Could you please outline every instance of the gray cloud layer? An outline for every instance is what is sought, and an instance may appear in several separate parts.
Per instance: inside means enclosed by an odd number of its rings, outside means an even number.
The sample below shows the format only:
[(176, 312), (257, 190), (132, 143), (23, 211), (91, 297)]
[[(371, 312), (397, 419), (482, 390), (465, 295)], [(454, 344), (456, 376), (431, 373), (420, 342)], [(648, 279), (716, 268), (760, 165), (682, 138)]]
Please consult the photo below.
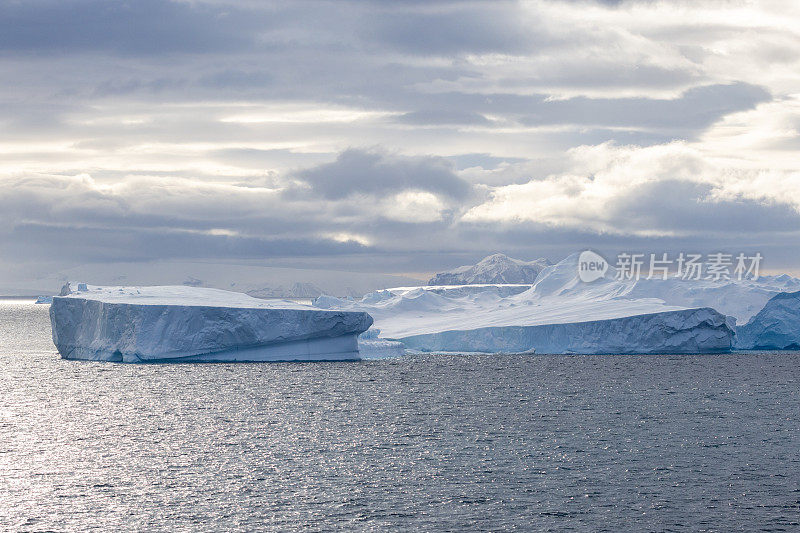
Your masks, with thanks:
[(557, 256), (581, 247), (694, 248), (736, 247), (773, 250), (778, 266), (792, 267), (800, 258), (796, 249), (783, 244), (800, 231), (797, 151), (800, 116), (798, 70), (800, 12), (768, 2), (667, 3), (622, 1), (448, 2), (286, 2), (37, 0), (0, 2), (0, 222), (0, 252), (6, 265), (56, 257), (66, 262), (193, 257), (310, 261), (309, 255), (357, 269), (365, 256), (384, 269), (429, 269), (451, 266), (489, 251), (506, 250), (522, 257)]
[(423, 190), (458, 199), (464, 199), (470, 192), (470, 185), (454, 173), (452, 163), (442, 158), (428, 157), (395, 157), (384, 154), (351, 149), (339, 154), (336, 161), (299, 172), (298, 176), (311, 186), (312, 192), (329, 199), (341, 199), (353, 194), (367, 195), (379, 197), (388, 193), (410, 190)]

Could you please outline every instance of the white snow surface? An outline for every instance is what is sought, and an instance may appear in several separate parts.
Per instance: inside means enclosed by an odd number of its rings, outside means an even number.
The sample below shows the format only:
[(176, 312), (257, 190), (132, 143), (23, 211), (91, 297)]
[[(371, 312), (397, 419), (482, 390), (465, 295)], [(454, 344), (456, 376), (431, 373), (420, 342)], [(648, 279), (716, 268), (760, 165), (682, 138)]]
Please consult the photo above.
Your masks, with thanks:
[(82, 290), (53, 298), (50, 314), (54, 343), (63, 358), (132, 362), (335, 360), (358, 359), (357, 335), (368, 329), (373, 320), (365, 312), (325, 311), (291, 301), (255, 299), (244, 294), (214, 289), (179, 286), (123, 287), (79, 286)]
[[(140, 305), (166, 305), (253, 308), (313, 309), (312, 307), (291, 300), (279, 299), (262, 299), (251, 297), (246, 294), (224, 290), (211, 288), (179, 286), (104, 286), (104, 287), (89, 285), (85, 291), (77, 290), (65, 297), (69, 298), (91, 300), (108, 303), (124, 303)], [(81, 284), (71, 283), (70, 286), (80, 286)]]
[[(696, 322), (697, 332), (702, 338), (683, 343), (687, 348), (709, 337), (707, 329), (717, 330), (726, 340), (713, 339), (711, 351), (719, 351), (722, 344), (731, 342), (734, 319), (742, 324), (762, 308), (769, 298), (780, 292), (800, 289), (800, 280), (787, 276), (763, 277), (758, 280), (726, 281), (667, 279), (616, 280), (614, 268), (610, 268), (603, 278), (591, 283), (579, 281), (577, 269), (578, 253), (544, 269), (532, 284), (498, 284), (403, 287), (374, 291), (355, 301), (322, 296), (314, 301), (315, 306), (328, 309), (363, 310), (370, 314), (385, 338), (402, 339), (451, 331), (467, 332), (487, 328), (585, 323), (643, 315), (677, 313), (684, 324)], [(448, 347), (429, 339), (413, 343), (415, 348), (462, 351), (467, 344), (452, 338)], [(601, 329), (572, 330), (573, 336), (589, 332), (597, 338), (582, 340), (583, 352), (591, 353), (594, 345), (599, 352)], [(664, 315), (661, 319), (647, 318), (649, 328), (658, 323), (663, 330), (674, 332), (667, 323), (675, 318)], [(719, 316), (704, 315), (703, 321), (686, 309), (713, 308)], [(537, 346), (505, 345), (503, 351), (538, 350)], [(484, 334), (500, 337), (510, 332), (492, 328)], [(671, 340), (650, 338), (646, 342), (670, 344)], [(576, 351), (564, 341), (562, 351)], [(557, 337), (570, 328), (561, 328), (559, 332), (548, 333)], [(558, 343), (548, 341), (552, 349), (558, 348)], [(639, 346), (641, 352), (653, 346)]]

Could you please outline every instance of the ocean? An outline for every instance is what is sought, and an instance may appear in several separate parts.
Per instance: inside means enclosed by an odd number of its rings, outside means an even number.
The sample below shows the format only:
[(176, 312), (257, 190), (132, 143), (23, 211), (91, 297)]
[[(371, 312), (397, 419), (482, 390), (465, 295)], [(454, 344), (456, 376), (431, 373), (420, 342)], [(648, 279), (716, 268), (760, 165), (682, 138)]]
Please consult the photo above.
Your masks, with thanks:
[(566, 530), (575, 531), (787, 531), (800, 529), (800, 354), (770, 353), (676, 356), (423, 355), (361, 362), (143, 365), (66, 361), (59, 358), (50, 338), (48, 307), (28, 300), (0, 300), (0, 529), (15, 531), (85, 531), (132, 530), (165, 531), (257, 530), (438, 531)]

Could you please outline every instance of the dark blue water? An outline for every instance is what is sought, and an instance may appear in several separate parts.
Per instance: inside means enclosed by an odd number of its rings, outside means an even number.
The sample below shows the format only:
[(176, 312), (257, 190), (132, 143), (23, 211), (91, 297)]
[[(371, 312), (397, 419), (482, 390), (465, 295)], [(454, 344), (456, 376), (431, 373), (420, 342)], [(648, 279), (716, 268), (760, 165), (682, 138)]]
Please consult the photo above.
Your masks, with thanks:
[(141, 366), (61, 361), (50, 343), (47, 307), (0, 301), (0, 529), (28, 531), (137, 529), (167, 531), (285, 529), (408, 531), (487, 530), (670, 531), (797, 530), (800, 516), (800, 357), (794, 354), (691, 356), (426, 356), (355, 363), (163, 365)]

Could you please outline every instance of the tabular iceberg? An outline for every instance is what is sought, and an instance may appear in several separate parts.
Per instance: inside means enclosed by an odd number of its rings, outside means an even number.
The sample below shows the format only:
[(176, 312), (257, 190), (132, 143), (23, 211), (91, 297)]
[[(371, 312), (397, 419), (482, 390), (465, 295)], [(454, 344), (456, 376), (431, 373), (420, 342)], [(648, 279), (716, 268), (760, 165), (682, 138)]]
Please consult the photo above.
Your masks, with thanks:
[(83, 290), (54, 298), (50, 310), (53, 340), (62, 358), (126, 362), (188, 362), (351, 360), (359, 358), (357, 336), (368, 329), (373, 320), (366, 312), (326, 311), (284, 300), (272, 301), (256, 299), (243, 294), (214, 289), (186, 287), (89, 287)]
[(704, 353), (726, 351), (733, 347), (736, 321), (741, 324), (758, 312), (771, 297), (781, 292), (800, 289), (800, 280), (786, 276), (764, 276), (756, 280), (617, 279), (615, 268), (610, 268), (601, 278), (589, 283), (579, 280), (577, 253), (554, 265), (545, 267), (531, 284), (496, 284), (448, 286), (402, 287), (372, 292), (357, 301), (320, 296), (313, 304), (319, 308), (366, 311), (372, 316), (383, 337), (400, 341), (412, 349), (443, 351), (525, 352), (534, 349), (538, 353)]
[(517, 352), (595, 354), (673, 354), (727, 352), (732, 348), (733, 331), (725, 316), (709, 308), (702, 308), (631, 316), (604, 320), (524, 326), (506, 326), (481, 328), (470, 330), (452, 330), (403, 338), (402, 342), (409, 348), (434, 351), (478, 352)]
[(746, 324), (737, 328), (737, 334), (736, 347), (741, 349), (794, 350), (800, 349), (800, 292), (778, 294), (769, 300), (762, 310), (758, 313)]

